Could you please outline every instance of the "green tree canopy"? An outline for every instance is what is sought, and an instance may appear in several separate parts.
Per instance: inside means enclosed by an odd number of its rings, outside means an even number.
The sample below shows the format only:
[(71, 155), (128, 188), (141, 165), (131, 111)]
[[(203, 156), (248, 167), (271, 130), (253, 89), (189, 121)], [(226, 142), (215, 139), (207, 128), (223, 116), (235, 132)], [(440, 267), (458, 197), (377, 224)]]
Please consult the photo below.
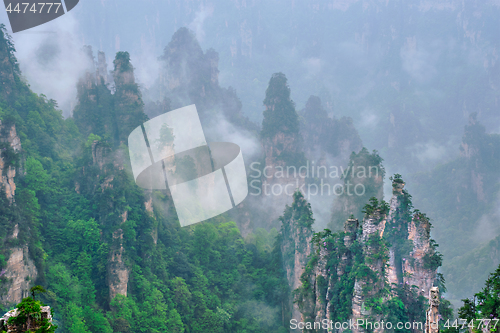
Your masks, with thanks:
[(282, 73), (274, 73), (271, 78), (266, 92), (266, 96), (263, 102), (267, 109), (263, 112), (264, 119), (263, 119), (261, 136), (264, 138), (269, 137), (273, 137), (276, 133), (280, 132), (292, 134), (299, 134), (299, 121), (294, 102), (290, 98), (290, 89), (288, 85), (286, 76)]

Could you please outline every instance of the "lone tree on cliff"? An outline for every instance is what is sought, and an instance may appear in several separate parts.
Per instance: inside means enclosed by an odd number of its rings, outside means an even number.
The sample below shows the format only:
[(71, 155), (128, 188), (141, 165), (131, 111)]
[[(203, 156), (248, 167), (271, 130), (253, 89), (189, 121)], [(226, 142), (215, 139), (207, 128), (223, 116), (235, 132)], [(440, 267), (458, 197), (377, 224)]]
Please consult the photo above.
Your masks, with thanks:
[(32, 296), (33, 300), (35, 300), (35, 297), (37, 293), (45, 293), (46, 291), (42, 286), (38, 285), (37, 285), (30, 288), (30, 292)]

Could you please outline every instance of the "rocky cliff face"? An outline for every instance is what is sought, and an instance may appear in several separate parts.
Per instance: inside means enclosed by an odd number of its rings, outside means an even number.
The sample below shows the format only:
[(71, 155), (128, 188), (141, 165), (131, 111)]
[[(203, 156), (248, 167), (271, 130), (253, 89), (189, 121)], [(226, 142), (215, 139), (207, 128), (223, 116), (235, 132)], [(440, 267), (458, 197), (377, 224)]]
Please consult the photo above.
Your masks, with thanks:
[[(429, 308), (426, 312), (426, 318), (425, 333), (439, 333), (439, 319), (440, 321), (439, 308), (440, 300), (439, 293), (439, 289), (436, 287), (432, 287), (429, 291), (428, 297), (429, 301)], [(482, 331), (484, 332), (488, 332), (488, 330), (485, 326)]]
[(123, 229), (117, 229), (113, 234), (113, 239), (108, 265), (108, 275), (109, 297), (110, 300), (114, 299), (118, 293), (122, 295), (127, 296), (127, 291), (129, 275), (129, 269), (125, 264), (123, 255), (124, 251), (123, 244)]
[(19, 155), (21, 152), (21, 141), (17, 134), (15, 124), (3, 125), (0, 119), (0, 145), (1, 149), (0, 162), (0, 178), (1, 186), (4, 191), (7, 198), (12, 205), (15, 195), (16, 185), (13, 178), (16, 176), (16, 170), (19, 166)]
[[(310, 205), (299, 191), (294, 194), (294, 200), (292, 205), (286, 207), (284, 214), (280, 219), (282, 223), (280, 238), (280, 243), (283, 265), (289, 285), (290, 290), (294, 290), (301, 286), (302, 283), (300, 279), (303, 273), (312, 251), (312, 238), (313, 232), (311, 226), (314, 222)], [(293, 303), (293, 298), (287, 308), (291, 309), (291, 319), (295, 319), (301, 322), (302, 316), (298, 305)]]
[[(386, 246), (382, 239), (386, 222), (386, 218), (385, 213), (378, 209), (363, 219), (360, 242), (362, 245), (362, 251), (364, 259), (364, 263), (368, 268), (366, 276), (360, 277), (355, 280), (352, 302), (352, 320), (357, 322), (360, 319), (369, 319), (373, 321), (380, 321), (383, 317), (378, 313), (372, 313), (371, 305), (369, 301), (382, 296), (381, 292), (385, 285), (386, 266), (385, 256), (387, 251)], [(365, 332), (364, 328), (360, 327), (356, 327), (352, 332)], [(376, 332), (381, 330), (374, 330)]]
[(388, 282), (395, 285), (404, 284), (417, 287), (420, 295), (428, 297), (430, 288), (435, 284), (437, 277), (437, 269), (441, 264), (441, 256), (436, 250), (436, 244), (430, 237), (430, 233), (431, 225), (426, 215), (416, 210), (412, 212), (411, 197), (404, 188), (404, 183), (401, 178), (397, 177), (393, 181), (393, 195), (390, 202), (390, 210), (387, 225), (388, 231), (386, 237), (391, 244), (389, 260)]
[(104, 204), (100, 205), (98, 212), (100, 223), (116, 227), (111, 236), (110, 243), (110, 249), (108, 257), (106, 282), (109, 288), (109, 300), (111, 300), (118, 294), (127, 296), (127, 290), (129, 270), (125, 263), (123, 240), (123, 230), (121, 226), (128, 220), (128, 210), (116, 206), (113, 199), (113, 194), (118, 189), (114, 188), (114, 178), (120, 178), (123, 168), (123, 162), (119, 154), (115, 151), (105, 142), (94, 140), (87, 149), (86, 154), (86, 165), (81, 168), (81, 172), (75, 187), (81, 194), (94, 198), (99, 198)]
[[(296, 291), (296, 299), (301, 315), (301, 322), (321, 322), (327, 318), (334, 318), (338, 315), (343, 301), (347, 301), (351, 305), (352, 299), (353, 284), (347, 285), (345, 277), (349, 276), (350, 268), (355, 255), (355, 245), (359, 225), (358, 220), (352, 219), (346, 221), (343, 235), (334, 236), (328, 231), (316, 234), (313, 244), (314, 246), (312, 254), (306, 270), (301, 277), (301, 284)], [(345, 289), (345, 294), (348, 299), (341, 299), (337, 293), (339, 287)], [(351, 314), (351, 309), (349, 308), (349, 317)], [(308, 332), (313, 330), (304, 330)]]
[(431, 226), (428, 219), (420, 214), (416, 214), (412, 220), (408, 227), (408, 239), (412, 241), (413, 245), (413, 249), (410, 253), (410, 257), (408, 260), (404, 260), (402, 266), (403, 282), (409, 285), (413, 285), (418, 286), (421, 294), (424, 295), (428, 295), (436, 279), (437, 267), (432, 267), (429, 257), (435, 255), (435, 251), (430, 241), (430, 230)]
[[(393, 182), (393, 195), (390, 201), (389, 224), (389, 228), (395, 229), (397, 224), (404, 223), (404, 221), (396, 220), (396, 214), (400, 214), (401, 209), (399, 208), (403, 206), (406, 198), (403, 192), (404, 183), (400, 182)], [(396, 249), (391, 247), (389, 251), (388, 283), (391, 284), (397, 285), (402, 282), (401, 277), (401, 271), (396, 271)], [(405, 228), (398, 227), (397, 231), (405, 233)], [(398, 263), (400, 266), (401, 262), (400, 255), (398, 252)]]
[[(29, 257), (29, 253), (27, 245), (22, 247), (16, 247), (9, 249), (10, 253), (11, 253), (6, 266), (2, 271), (3, 275), (8, 281), (6, 287), (8, 288), (6, 293), (0, 296), (0, 302), (4, 305), (13, 305), (18, 303), (25, 297), (29, 296), (29, 290), (33, 282), (37, 278), (38, 272), (33, 261)], [(17, 239), (16, 231), (12, 236), (12, 238)]]
[[(37, 269), (33, 261), (29, 256), (29, 252), (27, 244), (23, 244), (18, 240), (19, 230), (19, 221), (12, 220), (12, 233), (2, 242), (16, 245), (7, 249), (6, 261), (6, 265), (0, 273), (0, 277), (2, 277), (3, 287), (5, 292), (0, 295), (0, 303), (7, 305), (15, 304), (21, 301), (24, 297), (28, 296), (30, 286), (37, 277), (38, 273)], [(0, 190), (6, 198), (11, 209), (15, 209), (15, 195), (16, 185), (13, 178), (18, 174), (23, 172), (20, 166), (22, 163), (21, 158), (22, 152), (21, 141), (17, 134), (15, 124), (8, 125), (2, 124), (0, 120), (0, 143), (2, 152), (0, 156)]]
[(266, 92), (264, 118), (262, 123), (261, 140), (264, 162), (260, 167), (263, 171), (261, 180), (262, 192), (262, 197), (273, 202), (273, 206), (269, 208), (268, 225), (281, 214), (275, 207), (281, 207), (291, 203), (293, 192), (305, 183), (305, 174), (306, 161), (302, 149), (303, 140), (299, 130), (299, 122), (294, 102), (290, 99), (290, 89), (287, 83), (287, 79), (283, 73), (275, 73), (271, 78)]

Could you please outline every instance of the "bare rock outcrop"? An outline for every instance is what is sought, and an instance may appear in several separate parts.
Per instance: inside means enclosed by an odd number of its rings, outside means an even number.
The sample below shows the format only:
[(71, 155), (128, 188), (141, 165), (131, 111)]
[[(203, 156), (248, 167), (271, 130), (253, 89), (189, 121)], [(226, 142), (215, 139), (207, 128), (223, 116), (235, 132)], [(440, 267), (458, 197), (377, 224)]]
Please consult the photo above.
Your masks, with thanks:
[(438, 287), (432, 287), (429, 291), (429, 307), (426, 313), (425, 333), (439, 333), (439, 305), (440, 301), (439, 297), (439, 291)]
[(7, 283), (8, 287), (6, 294), (0, 295), (0, 303), (5, 304), (16, 304), (29, 295), (29, 290), (32, 283), (36, 278), (38, 273), (34, 263), (29, 257), (28, 252), (28, 246), (18, 247), (10, 249), (11, 253), (6, 266), (2, 271), (2, 275), (7, 278), (9, 282)]
[[(29, 289), (32, 281), (36, 279), (38, 272), (33, 260), (29, 257), (29, 253), (27, 245), (20, 244), (7, 250), (8, 256), (6, 267), (0, 272), (0, 276), (6, 279), (5, 287), (6, 292), (0, 296), (0, 303), (5, 305), (10, 304), (16, 304), (29, 294)], [(16, 185), (14, 181), (16, 174), (22, 173), (21, 164), (21, 154), (22, 148), (20, 139), (16, 132), (16, 128), (14, 124), (9, 125), (3, 124), (0, 120), (0, 143), (1, 147), (0, 164), (0, 190), (5, 192), (5, 195), (11, 207), (15, 207), (15, 195)], [(17, 239), (20, 230), (19, 225), (16, 221), (11, 221), (14, 226), (12, 233), (8, 238), (11, 239)]]
[(113, 243), (108, 262), (108, 276), (109, 296), (111, 301), (113, 299), (119, 294), (127, 296), (127, 290), (129, 275), (129, 271), (127, 267), (124, 262), (124, 258), (123, 253), (124, 253), (123, 242), (123, 229), (117, 229), (113, 234)]
[(19, 160), (19, 155), (21, 151), (21, 142), (19, 137), (17, 134), (15, 124), (5, 125), (0, 121), (0, 145), (1, 149), (0, 160), (0, 185), (3, 189), (7, 198), (12, 205), (14, 201), (16, 186), (14, 179), (16, 175), (16, 170), (19, 171), (16, 164)]
[(421, 214), (416, 214), (412, 220), (408, 227), (409, 238), (413, 243), (413, 249), (410, 254), (410, 260), (404, 260), (402, 268), (403, 278), (404, 283), (417, 286), (422, 295), (428, 295), (435, 282), (437, 273), (437, 266), (433, 265), (432, 258), (436, 256), (435, 250), (431, 243), (430, 234), (430, 230), (431, 226), (428, 219)]

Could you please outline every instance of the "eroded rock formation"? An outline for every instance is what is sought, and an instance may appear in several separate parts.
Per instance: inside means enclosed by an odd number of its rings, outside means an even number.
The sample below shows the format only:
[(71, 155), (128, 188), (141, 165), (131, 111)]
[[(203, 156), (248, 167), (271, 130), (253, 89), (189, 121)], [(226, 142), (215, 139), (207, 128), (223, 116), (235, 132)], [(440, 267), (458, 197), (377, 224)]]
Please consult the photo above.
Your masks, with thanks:
[(389, 267), (387, 277), (390, 285), (397, 285), (404, 284), (417, 287), (420, 295), (427, 297), (430, 289), (436, 281), (437, 277), (437, 269), (441, 262), (441, 257), (436, 251), (436, 246), (434, 242), (430, 237), (430, 233), (431, 225), (427, 216), (417, 210), (412, 211), (411, 197), (404, 188), (405, 183), (400, 178), (396, 177), (393, 181), (393, 195), (390, 202), (390, 208), (387, 225), (387, 238), (391, 245), (389, 255)]
[[(29, 289), (33, 281), (37, 278), (38, 272), (34, 262), (29, 256), (28, 246), (25, 244), (21, 244), (18, 240), (20, 228), (19, 221), (11, 221), (13, 227), (12, 232), (7, 238), (1, 241), (19, 245), (7, 249), (6, 261), (6, 265), (0, 273), (0, 277), (3, 277), (6, 292), (0, 296), (0, 303), (7, 305), (16, 304), (29, 294)], [(21, 164), (21, 153), (22, 149), (20, 139), (17, 134), (15, 125), (4, 125), (0, 120), (0, 144), (1, 148), (0, 163), (0, 191), (5, 192), (0, 195), (5, 195), (11, 208), (15, 210), (15, 195), (16, 185), (14, 181), (16, 174), (22, 173)]]
[(124, 251), (123, 244), (123, 229), (117, 229), (113, 234), (113, 242), (108, 263), (108, 274), (109, 296), (110, 300), (114, 299), (118, 293), (122, 295), (127, 296), (127, 290), (129, 275), (129, 270), (125, 264), (123, 255)]
[[(286, 272), (286, 276), (291, 290), (297, 289), (302, 283), (300, 279), (306, 266), (312, 250), (312, 238), (313, 232), (311, 227), (314, 221), (312, 218), (312, 211), (310, 205), (299, 191), (294, 193), (294, 200), (291, 206), (287, 206), (285, 210), (284, 215), (280, 218), (282, 223), (280, 239), (283, 266)], [(292, 298), (288, 306), (291, 310), (291, 319), (295, 319), (301, 322), (302, 316), (297, 304), (293, 303)]]
[(262, 171), (261, 184), (263, 198), (272, 198), (273, 205), (268, 210), (268, 227), (281, 213), (278, 208), (291, 203), (293, 192), (305, 184), (306, 162), (302, 149), (302, 137), (299, 131), (299, 122), (294, 103), (290, 97), (290, 89), (287, 83), (287, 79), (283, 73), (275, 73), (271, 78), (266, 92), (264, 118), (262, 123), (261, 142), (264, 158), (264, 164), (259, 166)]
[(14, 179), (16, 175), (16, 171), (19, 167), (19, 154), (21, 151), (21, 141), (17, 134), (15, 124), (3, 125), (0, 119), (0, 146), (1, 150), (0, 159), (0, 180), (1, 186), (7, 198), (12, 205), (15, 195), (16, 186)]
[[(441, 256), (436, 250), (436, 244), (430, 237), (431, 224), (425, 214), (413, 209), (410, 196), (404, 188), (404, 182), (397, 174), (393, 182), (393, 196), (389, 204), (373, 199), (364, 208), (365, 215), (361, 224), (354, 217), (346, 220), (343, 232), (333, 233), (329, 229), (313, 235), (313, 249), (308, 249), (310, 257), (298, 287), (295, 291), (297, 304), (302, 315), (300, 321), (313, 323), (358, 321), (379, 322), (385, 319), (385, 314), (381, 312), (381, 306), (395, 297), (412, 303), (413, 308), (421, 295), (427, 297), (438, 281), (437, 270), (441, 263)], [(365, 332), (367, 328), (357, 325), (353, 328), (349, 327), (353, 332)], [(322, 327), (318, 329), (303, 330), (305, 332), (328, 332)], [(383, 332), (383, 327), (374, 327), (375, 332)], [(346, 330), (338, 327), (332, 331), (341, 332)], [(422, 303), (422, 316), (425, 305)]]
[(439, 289), (436, 287), (432, 287), (429, 291), (429, 308), (426, 313), (425, 333), (435, 333), (439, 332), (439, 305), (440, 301), (439, 297)]
[(433, 267), (431, 262), (429, 262), (431, 256), (436, 256), (435, 251), (430, 242), (430, 229), (431, 227), (428, 219), (424, 216), (417, 214), (413, 218), (408, 227), (409, 238), (413, 243), (413, 249), (410, 253), (410, 260), (403, 260), (402, 268), (403, 280), (405, 284), (418, 286), (421, 295), (428, 295), (436, 279), (437, 267)]
[[(384, 255), (387, 251), (385, 244), (382, 238), (386, 222), (386, 214), (377, 208), (372, 214), (365, 216), (362, 226), (362, 231), (360, 239), (364, 259), (364, 263), (368, 268), (366, 276), (355, 279), (354, 290), (352, 301), (352, 320), (356, 322), (359, 320), (371, 319), (371, 321), (381, 321), (381, 314), (372, 314), (371, 308), (367, 301), (371, 298), (381, 297), (381, 292), (385, 284), (386, 269), (385, 264)], [(352, 332), (364, 332), (363, 327), (357, 327)]]
[(127, 222), (128, 216), (128, 210), (122, 207), (118, 207), (114, 199), (115, 191), (120, 190), (115, 188), (115, 179), (120, 180), (123, 175), (123, 162), (122, 157), (119, 151), (114, 151), (106, 141), (94, 140), (88, 146), (83, 156), (85, 163), (81, 169), (79, 175), (76, 180), (76, 188), (83, 195), (90, 197), (97, 197), (103, 203), (98, 210), (100, 223), (104, 225), (113, 225), (117, 228), (112, 232), (110, 242), (107, 269), (106, 282), (109, 288), (109, 300), (112, 300), (118, 294), (126, 296), (129, 274), (129, 269), (125, 262), (122, 225)]
[[(8, 288), (6, 294), (0, 296), (0, 302), (3, 304), (10, 304), (10, 305), (18, 303), (25, 297), (29, 296), (29, 290), (32, 283), (37, 277), (38, 273), (34, 263), (29, 257), (28, 246), (18, 247), (9, 249), (11, 253), (6, 266), (2, 271), (4, 277), (8, 279), (9, 282), (7, 284)], [(13, 238), (17, 238), (17, 234), (14, 233)]]

